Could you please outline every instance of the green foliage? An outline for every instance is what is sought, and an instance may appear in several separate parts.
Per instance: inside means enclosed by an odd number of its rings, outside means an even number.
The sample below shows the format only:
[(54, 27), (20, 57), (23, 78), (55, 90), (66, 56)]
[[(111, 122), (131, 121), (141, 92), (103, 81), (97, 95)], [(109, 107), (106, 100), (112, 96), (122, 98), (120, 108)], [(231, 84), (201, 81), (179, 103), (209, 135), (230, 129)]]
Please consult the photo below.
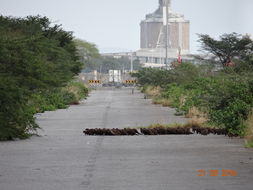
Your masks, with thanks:
[[(52, 25), (48, 18), (37, 16), (31, 16), (24, 18), (15, 18), (0, 16), (0, 127), (0, 140), (5, 140), (17, 138), (24, 138), (32, 131), (38, 128), (33, 115), (37, 111), (51, 110), (55, 108), (65, 108), (66, 100), (74, 98), (70, 93), (59, 90), (69, 82), (77, 74), (81, 71), (82, 67), (71, 32), (67, 32), (62, 29), (60, 25)], [(37, 110), (32, 106), (33, 99), (37, 100), (42, 105)]]
[(138, 83), (144, 86), (147, 85), (157, 86), (161, 86), (169, 83), (173, 81), (170, 81), (170, 78), (167, 77), (169, 72), (165, 70), (156, 69), (148, 68), (144, 68), (140, 70), (137, 73), (133, 73), (132, 76), (138, 78)]
[(100, 56), (99, 52), (95, 44), (88, 42), (84, 40), (78, 39), (76, 39), (74, 40), (75, 44), (79, 50), (79, 53), (83, 53), (81, 54), (86, 58), (96, 58)]
[(249, 36), (244, 36), (234, 33), (230, 34), (225, 34), (221, 36), (219, 40), (215, 40), (208, 35), (199, 34), (199, 41), (201, 44), (202, 50), (206, 51), (206, 52), (210, 53), (219, 59), (219, 62), (224, 66), (232, 61), (232, 59), (237, 58), (242, 58), (252, 53), (253, 49), (253, 43)]
[(96, 46), (97, 45), (88, 42), (84, 40), (79, 39), (75, 39), (74, 41), (76, 46), (78, 50), (78, 54), (82, 63), (83, 63), (86, 69), (88, 68), (92, 70), (94, 70), (96, 66), (96, 59), (100, 59), (100, 56), (99, 51)]
[(176, 108), (180, 108), (180, 97), (184, 96), (186, 93), (184, 88), (174, 83), (171, 84), (167, 86), (162, 94), (162, 97), (169, 99), (172, 103), (172, 106)]
[(248, 116), (247, 120), (244, 123), (246, 127), (245, 134), (246, 147), (251, 148), (253, 148), (253, 109)]
[[(130, 61), (129, 59), (125, 57), (115, 58), (112, 56), (100, 56), (99, 51), (96, 46), (96, 45), (80, 39), (75, 39), (74, 41), (76, 46), (78, 50), (79, 57), (81, 58), (81, 62), (85, 65), (85, 69), (84, 72), (90, 72), (94, 70), (96, 70), (103, 73), (108, 73), (109, 70), (130, 70)], [(138, 59), (137, 59), (133, 61), (133, 68), (134, 70), (138, 70), (140, 68), (140, 64)]]
[(15, 80), (8, 76), (0, 74), (0, 112), (0, 140), (11, 140), (14, 138), (24, 138), (28, 136), (28, 132), (37, 129), (38, 127), (33, 117), (33, 110), (26, 104), (27, 100), (27, 91), (18, 87)]
[(154, 86), (166, 87), (166, 85), (171, 83), (182, 84), (186, 82), (189, 82), (193, 80), (198, 77), (199, 73), (199, 68), (190, 63), (185, 63), (181, 65), (170, 70), (159, 69), (145, 68), (141, 69), (138, 73), (132, 73), (133, 77), (137, 77), (138, 79), (138, 83), (142, 85), (146, 85), (146, 84)]
[(38, 94), (34, 94), (32, 97), (32, 102), (33, 102), (32, 106), (35, 108), (35, 112), (53, 111), (57, 109), (62, 109), (67, 108), (67, 106), (69, 99), (74, 99), (74, 95), (72, 94), (59, 89), (54, 89), (56, 90), (49, 91), (42, 94), (43, 93)]
[(87, 97), (88, 93), (88, 90), (82, 82), (70, 81), (67, 86), (63, 88), (59, 88), (53, 89), (32, 95), (30, 102), (32, 107), (34, 108), (34, 112), (37, 113), (48, 111), (53, 111), (57, 109), (63, 109), (67, 108), (70, 104), (77, 102)]
[(222, 109), (215, 110), (211, 110), (210, 116), (212, 121), (215, 123), (220, 124), (220, 125), (225, 127), (231, 134), (237, 134), (243, 136), (244, 134), (245, 129), (245, 125), (243, 125), (243, 121), (246, 119), (246, 115), (248, 114), (250, 110), (252, 105), (249, 105), (244, 102), (245, 101), (239, 100), (235, 100), (235, 101), (228, 104), (227, 106)]
[(217, 72), (206, 73), (208, 69), (203, 65), (195, 65), (187, 63), (183, 63), (182, 65), (168, 71), (155, 69), (143, 69), (134, 76), (138, 78), (139, 83), (144, 86), (143, 90), (148, 89), (148, 85), (156, 86), (157, 85), (162, 87), (162, 92), (159, 98), (170, 103), (170, 106), (177, 108), (177, 111), (186, 114), (192, 107), (196, 107), (200, 110), (206, 113), (209, 117), (210, 123), (223, 128), (226, 128), (231, 134), (244, 135), (245, 127), (244, 121), (246, 120), (253, 106), (253, 82), (252, 78), (253, 74), (249, 72), (242, 74), (238, 74), (233, 71), (235, 68), (228, 72), (226, 68)]
[(76, 100), (80, 100), (86, 98), (88, 95), (88, 89), (84, 84), (83, 82), (72, 81), (70, 82), (69, 82), (67, 86), (64, 89), (64, 90), (73, 94), (75, 98), (68, 102), (70, 103)]

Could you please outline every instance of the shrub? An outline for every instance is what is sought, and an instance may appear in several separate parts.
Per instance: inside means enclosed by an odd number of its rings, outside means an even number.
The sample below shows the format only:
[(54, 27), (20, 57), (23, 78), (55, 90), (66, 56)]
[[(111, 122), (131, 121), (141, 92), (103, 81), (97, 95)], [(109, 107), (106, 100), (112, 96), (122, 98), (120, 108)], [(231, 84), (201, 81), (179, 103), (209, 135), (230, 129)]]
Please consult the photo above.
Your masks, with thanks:
[(79, 82), (71, 81), (66, 87), (62, 88), (58, 88), (49, 90), (45, 92), (43, 92), (32, 95), (31, 101), (30, 101), (35, 113), (47, 111), (53, 111), (57, 109), (64, 109), (68, 107), (68, 105), (75, 103), (82, 99), (86, 98), (88, 94), (88, 90), (83, 83)]
[(143, 86), (147, 85), (165, 87), (169, 84), (171, 83), (182, 84), (189, 82), (195, 79), (199, 76), (200, 71), (198, 67), (191, 63), (184, 63), (179, 66), (176, 67), (171, 70), (158, 69), (146, 68), (141, 69), (138, 73), (133, 73), (132, 76), (138, 78), (138, 83), (142, 85)]
[(73, 81), (69, 82), (67, 86), (64, 89), (68, 92), (74, 94), (75, 98), (75, 100), (78, 100), (76, 101), (83, 99), (87, 97), (88, 93), (88, 89), (84, 84), (83, 82), (82, 82)]
[(62, 87), (72, 80), (74, 76), (81, 71), (82, 65), (79, 61), (76, 47), (73, 41), (73, 36), (71, 32), (64, 31), (60, 25), (53, 25), (47, 17), (33, 16), (29, 16), (25, 18), (15, 18), (0, 16), (0, 128), (0, 140), (5, 140), (17, 138), (23, 138), (29, 136), (29, 132), (38, 128), (34, 118), (33, 114), (39, 111), (52, 110), (59, 108), (65, 108), (68, 103), (76, 97), (70, 92), (62, 90)]
[(152, 103), (155, 104), (160, 104), (165, 107), (168, 107), (172, 105), (171, 101), (168, 99), (159, 97), (155, 97), (152, 99)]
[[(154, 70), (155, 76), (159, 76), (166, 72), (167, 79), (160, 83), (161, 88), (161, 95), (153, 97), (153, 102), (158, 104), (164, 104), (165, 101), (169, 102), (169, 105), (176, 108), (178, 113), (181, 113), (190, 115), (193, 108), (199, 109), (198, 110), (205, 115), (202, 120), (208, 121), (210, 125), (215, 125), (221, 128), (224, 128), (232, 134), (243, 136), (245, 133), (246, 126), (244, 121), (247, 119), (249, 113), (253, 106), (253, 86), (252, 73), (248, 72), (238, 74), (231, 69), (226, 68), (211, 74), (201, 70), (206, 68), (202, 66), (192, 66), (189, 64), (183, 65), (179, 66), (169, 71)], [(147, 73), (152, 73), (151, 69), (141, 72), (137, 75), (138, 79), (140, 78), (144, 81), (152, 80), (152, 77), (146, 80), (148, 77)], [(183, 80), (184, 76), (188, 80)], [(195, 73), (194, 77), (189, 77), (194, 74)], [(197, 70), (200, 74), (196, 74)]]
[(4, 76), (0, 74), (0, 112), (0, 140), (12, 140), (16, 138), (25, 138), (29, 136), (29, 132), (36, 130), (38, 127), (33, 116), (33, 111), (30, 106), (27, 105), (27, 99), (26, 97), (27, 91), (19, 87), (14, 79), (10, 77)]
[(246, 127), (245, 132), (246, 146), (249, 147), (253, 147), (253, 109), (250, 114), (249, 114), (247, 119), (245, 123)]
[(244, 102), (245, 101), (240, 100), (236, 100), (232, 102), (229, 105), (222, 109), (216, 110), (211, 110), (210, 117), (212, 121), (218, 125), (225, 127), (231, 134), (236, 134), (242, 136), (244, 135), (245, 127), (244, 123), (243, 122), (248, 114), (251, 108), (252, 107)]
[(74, 95), (64, 91), (60, 89), (56, 89), (54, 90), (48, 91), (44, 93), (33, 94), (31, 102), (32, 102), (31, 106), (33, 106), (35, 110), (35, 113), (47, 111), (53, 111), (57, 109), (62, 109), (67, 108), (68, 103), (69, 99), (74, 99)]

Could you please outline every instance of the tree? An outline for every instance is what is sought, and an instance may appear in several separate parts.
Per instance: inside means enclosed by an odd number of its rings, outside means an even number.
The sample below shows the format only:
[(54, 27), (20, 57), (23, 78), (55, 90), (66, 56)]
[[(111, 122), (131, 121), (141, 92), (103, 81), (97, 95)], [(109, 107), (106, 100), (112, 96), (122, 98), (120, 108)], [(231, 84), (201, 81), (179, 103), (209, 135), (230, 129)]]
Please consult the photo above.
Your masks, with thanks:
[(223, 67), (232, 62), (233, 59), (237, 59), (242, 58), (252, 53), (253, 49), (253, 42), (248, 35), (243, 36), (236, 33), (232, 33), (230, 34), (225, 34), (221, 36), (219, 40), (216, 40), (210, 37), (209, 35), (199, 34), (199, 41), (201, 45), (202, 50), (211, 54), (218, 58), (219, 62)]
[(80, 59), (82, 63), (83, 63), (85, 68), (91, 68), (92, 70), (96, 68), (96, 61), (93, 59), (96, 59), (100, 57), (99, 51), (95, 44), (88, 42), (84, 40), (79, 39), (75, 39), (74, 41), (77, 48)]
[(82, 68), (82, 64), (79, 60), (76, 47), (73, 41), (73, 37), (72, 32), (68, 32), (63, 30), (60, 25), (52, 25), (48, 18), (37, 16), (31, 16), (24, 18), (16, 18), (0, 16), (0, 140), (26, 137), (31, 130), (35, 130), (38, 126), (35, 122), (34, 111), (31, 106), (32, 95), (38, 93), (42, 94), (59, 87), (65, 86), (74, 76), (80, 72)]

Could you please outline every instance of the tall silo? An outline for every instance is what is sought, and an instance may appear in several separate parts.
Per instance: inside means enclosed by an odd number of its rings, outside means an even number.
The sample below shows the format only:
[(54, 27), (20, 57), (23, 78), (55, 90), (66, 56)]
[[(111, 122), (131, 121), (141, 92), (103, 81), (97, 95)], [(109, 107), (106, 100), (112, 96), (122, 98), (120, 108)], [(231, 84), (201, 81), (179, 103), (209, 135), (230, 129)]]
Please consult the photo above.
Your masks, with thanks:
[(159, 6), (157, 10), (151, 14), (147, 14), (145, 19), (141, 21), (140, 25), (141, 29), (141, 40), (140, 46), (142, 50), (147, 49), (154, 49), (165, 48), (166, 40), (166, 26), (164, 26), (164, 10), (166, 2), (168, 3), (168, 51), (174, 52), (175, 57), (179, 48), (180, 48), (181, 52), (186, 54), (189, 53), (190, 45), (189, 41), (190, 23), (188, 20), (184, 19), (184, 16), (171, 11), (171, 0), (159, 0)]

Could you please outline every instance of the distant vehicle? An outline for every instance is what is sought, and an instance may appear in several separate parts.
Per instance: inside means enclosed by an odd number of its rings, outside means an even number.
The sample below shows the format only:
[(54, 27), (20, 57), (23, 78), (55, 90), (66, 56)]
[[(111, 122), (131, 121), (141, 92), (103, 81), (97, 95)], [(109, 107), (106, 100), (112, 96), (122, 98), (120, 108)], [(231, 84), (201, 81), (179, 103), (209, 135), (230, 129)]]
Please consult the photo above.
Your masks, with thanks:
[(117, 82), (122, 82), (121, 75), (121, 71), (119, 70), (109, 70), (109, 82), (114, 82), (119, 83)]

